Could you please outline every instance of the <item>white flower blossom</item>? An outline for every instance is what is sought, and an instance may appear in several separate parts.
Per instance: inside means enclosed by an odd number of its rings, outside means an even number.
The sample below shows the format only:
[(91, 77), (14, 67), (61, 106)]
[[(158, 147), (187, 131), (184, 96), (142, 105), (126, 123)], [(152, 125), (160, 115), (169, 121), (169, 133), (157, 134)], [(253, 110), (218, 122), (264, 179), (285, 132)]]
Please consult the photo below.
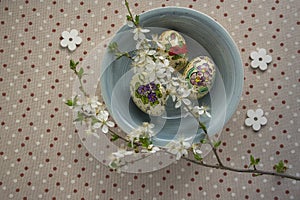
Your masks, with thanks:
[(160, 148), (156, 146), (155, 146), (152, 144), (148, 146), (148, 149), (150, 153), (155, 153), (161, 150), (160, 149)]
[(71, 51), (74, 51), (76, 49), (76, 45), (77, 45), (81, 44), (82, 40), (82, 38), (78, 36), (78, 31), (76, 29), (72, 29), (70, 32), (66, 31), (63, 31), (62, 34), (63, 39), (61, 40), (60, 45), (63, 47), (69, 47), (67, 48)]
[(102, 106), (102, 103), (98, 101), (98, 97), (96, 96), (92, 96), (94, 97), (88, 98), (87, 102), (91, 105), (92, 108), (98, 108)]
[(133, 29), (134, 36), (133, 39), (137, 41), (139, 40), (143, 40), (147, 38), (146, 37), (144, 33), (146, 33), (150, 32), (150, 30), (141, 28), (142, 27), (135, 27), (137, 28)]
[(108, 121), (108, 119), (109, 115), (107, 111), (103, 110), (102, 110), (96, 115), (96, 119), (100, 121), (98, 122), (96, 122), (93, 126), (94, 129), (99, 129), (100, 127), (103, 133), (108, 133), (108, 127), (114, 127), (114, 122), (110, 121)]
[(194, 106), (192, 110), (193, 114), (197, 115), (195, 116), (200, 116), (204, 114), (206, 114), (210, 119), (211, 117), (211, 115), (208, 111), (208, 107), (203, 106), (199, 107), (200, 106), (195, 106), (195, 108)]
[(131, 155), (135, 152), (131, 151), (128, 151), (124, 149), (119, 148), (117, 152), (112, 153), (110, 157), (109, 156), (110, 161), (108, 166), (112, 169), (117, 170), (115, 171), (120, 172), (120, 168), (122, 165), (122, 158), (125, 158), (123, 157)]
[(133, 144), (134, 142), (138, 142), (140, 137), (147, 137), (151, 138), (154, 134), (153, 130), (152, 129), (154, 128), (154, 124), (146, 122), (145, 123), (144, 121), (142, 126), (140, 126), (132, 131), (127, 135), (127, 137), (131, 142), (133, 146)]
[(87, 116), (92, 116), (96, 114), (96, 109), (94, 108), (89, 104), (83, 104), (81, 108), (81, 109), (84, 115), (85, 114)]
[(175, 108), (177, 108), (181, 107), (182, 103), (188, 106), (189, 104), (190, 106), (191, 102), (188, 98), (191, 92), (191, 90), (188, 86), (187, 81), (181, 77), (172, 77), (172, 81), (168, 88), (166, 89), (168, 89), (174, 103), (176, 100)]
[(131, 28), (135, 26), (133, 22), (128, 20), (127, 21), (127, 25)]
[(160, 43), (159, 39), (158, 34), (155, 34), (151, 36), (152, 38), (153, 39), (148, 41), (152, 42), (151, 41), (155, 43), (159, 49), (164, 50), (165, 50), (165, 46)]
[(168, 152), (169, 152), (174, 155), (176, 155), (176, 160), (178, 160), (183, 156), (187, 156), (188, 154), (188, 150), (191, 146), (192, 145), (188, 142), (184, 141), (184, 139), (179, 139), (181, 140), (174, 140), (169, 143), (166, 147)]
[(155, 153), (161, 150), (160, 149), (160, 148), (156, 146), (155, 147), (152, 143), (151, 145), (149, 145), (147, 149), (142, 149), (141, 152), (144, 153)]
[(199, 155), (201, 155), (203, 153), (199, 148), (199, 144), (194, 144), (196, 143), (192, 144), (192, 149), (194, 154)]
[(128, 151), (124, 149), (120, 149), (122, 148), (118, 149), (118, 151), (111, 154), (116, 158), (124, 158), (126, 156), (131, 155), (135, 152), (131, 151)]

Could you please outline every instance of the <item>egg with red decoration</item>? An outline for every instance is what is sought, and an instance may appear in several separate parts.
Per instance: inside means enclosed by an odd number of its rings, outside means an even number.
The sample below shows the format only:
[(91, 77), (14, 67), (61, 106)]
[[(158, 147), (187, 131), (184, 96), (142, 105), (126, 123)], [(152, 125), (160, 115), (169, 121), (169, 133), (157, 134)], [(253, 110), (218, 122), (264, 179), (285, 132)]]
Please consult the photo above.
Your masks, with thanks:
[(199, 56), (190, 61), (183, 74), (188, 83), (192, 88), (192, 90), (191, 97), (196, 98), (201, 98), (207, 94), (212, 87), (213, 86), (216, 74), (216, 68), (214, 63), (209, 57), (205, 56)]
[(180, 35), (177, 31), (171, 30), (167, 30), (169, 31), (165, 31), (159, 36), (158, 40), (160, 44), (164, 47), (165, 53), (167, 54), (166, 56), (170, 62), (170, 66), (174, 67), (175, 70), (179, 71), (185, 67), (188, 61), (187, 56), (188, 49), (187, 48), (186, 42), (182, 35)]

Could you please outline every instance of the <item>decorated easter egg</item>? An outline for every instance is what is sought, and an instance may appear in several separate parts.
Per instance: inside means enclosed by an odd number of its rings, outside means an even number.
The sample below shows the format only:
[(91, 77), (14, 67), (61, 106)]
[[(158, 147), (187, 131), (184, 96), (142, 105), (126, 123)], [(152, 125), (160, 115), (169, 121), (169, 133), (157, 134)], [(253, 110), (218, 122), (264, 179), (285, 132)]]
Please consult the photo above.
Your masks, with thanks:
[(162, 115), (165, 111), (166, 97), (166, 92), (164, 88), (159, 84), (153, 83), (155, 82), (144, 83), (143, 77), (142, 75), (137, 73), (133, 76), (131, 81), (130, 84), (130, 88), (131, 96), (133, 101), (139, 109), (148, 114), (154, 116), (158, 116)]
[(159, 41), (165, 49), (165, 51), (168, 55), (167, 56), (170, 62), (170, 66), (172, 66), (178, 71), (182, 69), (186, 66), (188, 60), (186, 56), (187, 56), (187, 46), (184, 38), (177, 32), (173, 30), (169, 30), (164, 32), (159, 36), (158, 42)]
[(201, 56), (194, 58), (188, 65), (183, 74), (189, 84), (192, 88), (192, 97), (196, 98), (200, 98), (207, 94), (212, 87), (215, 79), (216, 70), (214, 62), (208, 57), (206, 56)]

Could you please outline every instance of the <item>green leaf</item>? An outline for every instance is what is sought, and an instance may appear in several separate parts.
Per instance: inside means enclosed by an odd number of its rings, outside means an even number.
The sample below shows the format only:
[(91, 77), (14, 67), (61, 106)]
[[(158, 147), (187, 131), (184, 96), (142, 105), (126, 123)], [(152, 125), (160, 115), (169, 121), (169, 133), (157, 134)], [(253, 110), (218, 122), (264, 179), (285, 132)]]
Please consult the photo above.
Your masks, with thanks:
[(199, 161), (201, 161), (203, 158), (198, 154), (194, 154), (194, 158)]
[(130, 140), (127, 144), (127, 145), (129, 148), (133, 148), (133, 149), (137, 147), (137, 145), (133, 143), (133, 145), (131, 141)]
[(135, 22), (137, 26), (139, 23), (139, 15), (136, 15), (135, 18)]
[(91, 125), (93, 125), (97, 123), (98, 122), (100, 121), (95, 117), (92, 117), (92, 120)]
[(117, 169), (119, 167), (116, 162), (111, 162), (109, 165), (110, 168), (113, 169)]
[(74, 104), (72, 100), (67, 100), (67, 102), (65, 104), (69, 106), (73, 106)]
[(252, 166), (254, 167), (255, 170), (257, 168), (255, 166), (259, 164), (260, 160), (260, 158), (256, 158), (256, 160), (251, 154), (250, 157), (250, 162), (249, 167)]
[(205, 133), (207, 131), (206, 127), (203, 123), (199, 122), (199, 126)]
[(143, 147), (148, 148), (148, 146), (152, 144), (151, 140), (149, 139), (151, 138), (145, 137), (141, 137), (139, 140)]
[(118, 49), (118, 44), (115, 42), (111, 42), (109, 45), (109, 50), (112, 52), (116, 52), (114, 51)]
[(130, 15), (126, 15), (126, 17), (128, 21), (132, 21), (132, 17)]
[(219, 142), (214, 143), (214, 148), (216, 148), (220, 146), (221, 145), (221, 141), (217, 141)]
[(115, 141), (120, 138), (119, 137), (119, 136), (115, 134), (113, 134), (111, 140), (111, 141)]
[(77, 113), (77, 118), (73, 121), (76, 122), (82, 122), (84, 119), (84, 114), (80, 112)]
[(84, 73), (83, 67), (82, 69), (81, 67), (77, 74), (78, 78), (81, 79), (83, 77)]
[(130, 142), (128, 142), (127, 145), (129, 148), (133, 148), (134, 146), (135, 145)]
[(201, 138), (200, 143), (205, 144), (207, 143), (207, 140), (206, 139), (202, 139)]
[(259, 164), (260, 160), (260, 158), (257, 158), (255, 161), (256, 165)]
[(255, 160), (253, 156), (251, 154), (250, 157), (250, 163), (253, 164), (255, 163)]
[(76, 62), (72, 60), (70, 60), (70, 68), (75, 71), (76, 68), (79, 63), (79, 62), (74, 63)]
[(280, 160), (279, 163), (274, 166), (277, 173), (284, 173), (287, 169), (287, 168), (282, 160)]

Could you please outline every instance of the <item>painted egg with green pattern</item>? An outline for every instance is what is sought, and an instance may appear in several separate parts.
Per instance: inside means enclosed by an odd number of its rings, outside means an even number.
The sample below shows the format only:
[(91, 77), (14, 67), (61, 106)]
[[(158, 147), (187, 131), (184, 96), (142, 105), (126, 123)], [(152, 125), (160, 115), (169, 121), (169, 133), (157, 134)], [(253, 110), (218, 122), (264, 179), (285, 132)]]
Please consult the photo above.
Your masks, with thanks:
[(188, 82), (189, 84), (192, 88), (192, 96), (190, 97), (197, 98), (201, 98), (207, 94), (212, 87), (213, 86), (216, 74), (216, 68), (214, 63), (209, 57), (205, 56), (199, 56), (190, 61), (188, 65), (185, 69), (183, 74), (185, 78)]
[(160, 84), (156, 84), (155, 82), (144, 83), (143, 79), (143, 75), (139, 74), (135, 74), (132, 78), (131, 82), (130, 83), (130, 88), (131, 96), (133, 101), (140, 110), (150, 115), (155, 116), (160, 116), (165, 112), (166, 96), (166, 92), (164, 88)]
[(187, 57), (187, 53), (188, 51), (187, 46), (185, 40), (182, 35), (181, 35), (177, 32), (173, 30), (169, 30), (164, 32), (160, 35), (158, 40), (164, 47), (167, 54), (167, 58), (168, 58), (170, 62), (170, 66), (174, 67), (175, 70), (179, 71), (185, 67), (188, 61)]

